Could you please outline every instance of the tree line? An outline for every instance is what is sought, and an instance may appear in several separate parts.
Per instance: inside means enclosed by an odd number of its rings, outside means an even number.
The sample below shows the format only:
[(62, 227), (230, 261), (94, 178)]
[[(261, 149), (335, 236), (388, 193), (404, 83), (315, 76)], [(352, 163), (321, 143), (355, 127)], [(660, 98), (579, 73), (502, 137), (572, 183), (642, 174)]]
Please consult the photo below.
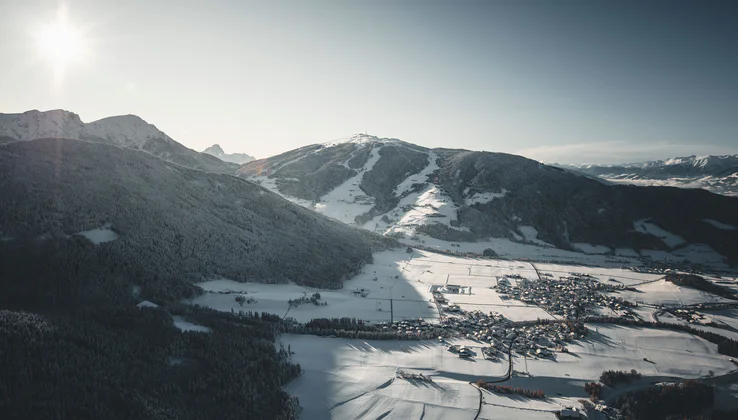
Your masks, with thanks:
[[(288, 352), (274, 347), (273, 340), (280, 326), (261, 316), (237, 316), (195, 307), (139, 308), (131, 307), (86, 308), (63, 310), (56, 308), (42, 311), (0, 310), (0, 388), (0, 419), (131, 419), (289, 419), (294, 417), (294, 408), (281, 386), (299, 374), (299, 366), (291, 364)], [(172, 325), (172, 314), (179, 314), (188, 320), (209, 327), (211, 332), (181, 332)]]

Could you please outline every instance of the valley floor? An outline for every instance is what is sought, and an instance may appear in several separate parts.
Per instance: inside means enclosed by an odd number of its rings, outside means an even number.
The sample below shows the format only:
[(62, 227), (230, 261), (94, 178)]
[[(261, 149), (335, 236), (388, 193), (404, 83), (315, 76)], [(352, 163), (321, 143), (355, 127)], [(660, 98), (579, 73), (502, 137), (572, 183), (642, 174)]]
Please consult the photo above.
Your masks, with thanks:
[[(604, 370), (639, 371), (644, 379), (636, 387), (688, 378), (733, 378), (738, 372), (730, 358), (717, 352), (717, 345), (688, 333), (661, 329), (590, 323), (587, 335), (566, 343), (566, 352), (557, 351), (549, 358), (502, 352), (493, 360), (485, 359), (481, 350), (490, 344), (478, 339), (452, 338), (445, 340), (363, 340), (284, 334), (277, 344), (293, 351), (292, 362), (300, 364), (304, 373), (285, 388), (300, 400), (302, 419), (478, 419), (551, 419), (565, 407), (581, 407), (579, 400), (588, 398), (583, 385), (596, 380)], [(358, 276), (346, 281), (342, 290), (318, 290), (290, 284), (274, 285), (239, 283), (221, 278), (200, 284), (206, 293), (190, 302), (224, 311), (256, 311), (272, 313), (304, 323), (316, 318), (355, 318), (371, 324), (388, 325), (389, 320), (443, 324), (450, 319), (461, 322), (467, 315), (492, 313), (514, 325), (541, 320), (564, 322), (563, 316), (553, 314), (537, 304), (503, 297), (496, 288), (501, 281), (513, 285), (544, 277), (554, 279), (585, 275), (604, 285), (635, 288), (601, 293), (639, 303), (629, 314), (647, 321), (681, 322), (663, 310), (703, 303), (731, 303), (725, 298), (666, 282), (662, 273), (609, 266), (598, 267), (497, 259), (465, 258), (424, 251), (400, 249), (375, 254), (373, 264), (366, 265)], [(544, 392), (547, 398), (540, 400), (479, 390), (474, 384), (479, 380)], [(728, 407), (735, 404), (738, 389), (729, 384), (719, 384), (718, 403)], [(699, 312), (732, 328), (736, 323), (734, 309)], [(593, 315), (624, 316), (630, 312), (606, 307), (595, 307)], [(451, 344), (468, 347), (473, 356), (464, 359), (446, 348)], [(309, 302), (290, 306), (289, 301), (307, 297), (320, 293), (319, 306)], [(691, 324), (732, 338), (738, 333), (713, 327)], [(437, 305), (433, 291), (440, 290), (449, 302)], [(707, 279), (735, 285), (735, 278)], [(242, 305), (236, 301), (236, 295), (249, 299)], [(459, 313), (448, 312), (453, 305), (458, 305)]]

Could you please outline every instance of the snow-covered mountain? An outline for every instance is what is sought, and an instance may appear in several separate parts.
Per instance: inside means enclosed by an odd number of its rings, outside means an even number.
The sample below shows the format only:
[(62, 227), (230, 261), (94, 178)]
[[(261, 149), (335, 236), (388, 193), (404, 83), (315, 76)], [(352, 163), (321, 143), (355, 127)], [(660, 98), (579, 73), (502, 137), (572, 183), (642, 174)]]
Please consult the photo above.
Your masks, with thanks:
[(694, 156), (672, 158), (641, 163), (614, 165), (556, 165), (561, 167), (578, 171), (590, 175), (597, 176), (610, 182), (649, 186), (671, 186), (683, 188), (702, 188), (714, 193), (732, 196), (738, 196), (738, 155), (704, 156), (698, 156)]
[(216, 157), (224, 161), (229, 162), (240, 164), (244, 164), (256, 159), (252, 156), (241, 153), (234, 153), (228, 154), (224, 151), (220, 145), (215, 144), (202, 151), (202, 153), (208, 154)]
[(115, 116), (84, 124), (76, 113), (63, 110), (42, 111), (32, 110), (23, 113), (15, 114), (0, 114), (0, 143), (19, 141), (28, 141), (41, 138), (65, 138), (107, 143), (148, 152), (178, 164), (199, 169), (221, 172), (229, 172), (233, 170), (233, 166), (211, 156), (189, 149), (177, 142), (153, 125), (134, 115)]
[[(448, 149), (429, 149), (394, 139), (381, 138), (361, 134), (337, 141), (307, 146), (269, 158), (251, 162), (239, 168), (239, 174), (305, 207), (347, 223), (413, 243), (436, 244), (444, 248), (480, 252), (489, 247), (499, 254), (527, 253), (525, 246), (614, 255), (647, 255), (662, 259), (662, 255), (710, 255), (719, 261), (724, 256), (738, 263), (738, 236), (717, 226), (738, 226), (738, 200), (701, 191), (635, 187), (611, 184), (589, 176), (508, 154)], [(719, 225), (704, 220), (717, 221)]]

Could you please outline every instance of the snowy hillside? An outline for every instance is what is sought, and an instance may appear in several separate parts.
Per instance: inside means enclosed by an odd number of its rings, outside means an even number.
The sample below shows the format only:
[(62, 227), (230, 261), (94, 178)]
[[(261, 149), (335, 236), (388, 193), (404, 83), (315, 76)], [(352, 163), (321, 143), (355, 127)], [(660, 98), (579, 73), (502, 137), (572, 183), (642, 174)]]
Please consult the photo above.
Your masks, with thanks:
[(69, 138), (80, 138), (85, 137), (87, 133), (85, 125), (77, 114), (61, 110), (54, 110), (45, 112), (41, 112), (37, 110), (33, 110), (18, 114), (4, 114), (0, 113), (0, 138), (5, 138), (9, 141), (26, 141), (41, 138), (56, 138), (60, 137)]
[[(611, 184), (514, 155), (447, 149), (429, 149), (398, 140), (360, 134), (345, 139), (304, 147), (269, 158), (251, 162), (239, 168), (239, 175), (259, 184), (298, 204), (348, 224), (417, 244), (457, 251), (481, 252), (488, 248), (499, 254), (577, 260), (577, 255), (594, 254), (616, 259), (618, 255), (640, 256), (678, 261), (725, 264), (725, 258), (738, 254), (738, 241), (726, 230), (704, 220), (709, 219), (731, 227), (738, 223), (738, 202), (729, 198), (685, 190), (630, 188)], [(671, 203), (681, 203), (680, 212), (674, 212)], [(699, 161), (704, 166), (715, 166), (704, 159)]]
[(704, 156), (694, 156), (680, 157), (642, 163), (615, 165), (559, 165), (559, 166), (602, 178), (611, 182), (647, 186), (669, 186), (683, 188), (697, 188), (704, 189), (717, 194), (732, 196), (738, 196), (738, 155)]
[(0, 114), (0, 144), (16, 141), (28, 141), (43, 138), (64, 138), (107, 143), (144, 151), (181, 165), (216, 172), (230, 172), (234, 169), (231, 165), (209, 155), (202, 154), (185, 147), (151, 124), (134, 115), (115, 116), (84, 124), (77, 114), (63, 110), (54, 110), (43, 112), (32, 110), (18, 114)]
[(115, 116), (106, 118), (86, 124), (86, 128), (89, 135), (102, 138), (112, 143), (129, 147), (142, 149), (147, 141), (154, 139), (159, 139), (170, 142), (175, 142), (170, 137), (163, 132), (159, 130), (153, 125), (134, 115), (126, 115), (122, 116)]

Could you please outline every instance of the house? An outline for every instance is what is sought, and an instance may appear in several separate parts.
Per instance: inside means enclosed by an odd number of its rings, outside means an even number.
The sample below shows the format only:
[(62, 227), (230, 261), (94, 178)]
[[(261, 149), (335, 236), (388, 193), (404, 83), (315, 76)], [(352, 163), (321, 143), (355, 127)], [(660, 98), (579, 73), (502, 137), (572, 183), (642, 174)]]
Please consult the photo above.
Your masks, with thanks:
[(559, 416), (560, 419), (582, 419), (586, 418), (586, 415), (582, 412), (580, 411), (576, 408), (565, 408), (560, 411)]

